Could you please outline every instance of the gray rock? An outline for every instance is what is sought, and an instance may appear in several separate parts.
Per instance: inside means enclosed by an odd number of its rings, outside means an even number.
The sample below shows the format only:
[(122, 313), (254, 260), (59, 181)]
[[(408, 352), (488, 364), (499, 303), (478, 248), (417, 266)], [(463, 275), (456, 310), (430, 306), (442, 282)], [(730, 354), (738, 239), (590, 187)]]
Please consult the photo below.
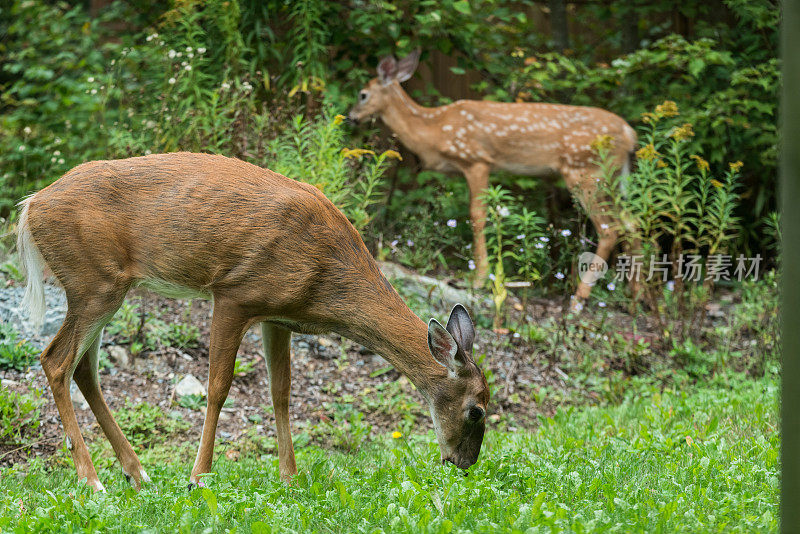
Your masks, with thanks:
[(115, 365), (120, 367), (125, 368), (129, 367), (131, 363), (131, 359), (128, 350), (120, 346), (115, 345), (107, 347), (107, 351), (111, 360)]
[(400, 265), (389, 262), (378, 262), (381, 271), (387, 278), (401, 282), (406, 290), (412, 293), (442, 312), (448, 312), (455, 304), (459, 303), (471, 307), (488, 310), (492, 309), (493, 304), (491, 298), (471, 291), (450, 287), (447, 283), (428, 276), (418, 274)]
[(179, 397), (190, 395), (199, 395), (206, 396), (207, 393), (206, 388), (197, 378), (190, 374), (189, 374), (176, 384), (175, 389), (175, 394)]
[(45, 284), (45, 298), (47, 309), (42, 327), (38, 329), (34, 327), (26, 312), (21, 309), (21, 305), (25, 290), (24, 287), (12, 287), (0, 288), (0, 322), (10, 323), (20, 333), (20, 337), (25, 339), (38, 348), (43, 349), (50, 341), (60, 327), (64, 319), (67, 307), (65, 294), (61, 288), (50, 284)]
[(72, 382), (70, 388), (70, 394), (72, 402), (74, 407), (81, 410), (85, 410), (89, 409), (88, 403), (80, 390), (74, 382)]

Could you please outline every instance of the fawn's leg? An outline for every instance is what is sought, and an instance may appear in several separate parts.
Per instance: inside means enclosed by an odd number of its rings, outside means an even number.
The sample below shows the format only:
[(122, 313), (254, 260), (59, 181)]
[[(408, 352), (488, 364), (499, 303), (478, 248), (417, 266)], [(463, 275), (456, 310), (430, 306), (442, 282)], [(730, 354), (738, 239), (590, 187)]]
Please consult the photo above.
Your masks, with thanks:
[[(617, 242), (619, 235), (618, 231), (622, 224), (608, 210), (598, 195), (596, 174), (582, 169), (567, 169), (562, 172), (567, 184), (576, 196), (586, 211), (595, 228), (598, 238), (597, 248), (595, 252), (595, 271), (601, 268), (602, 262), (607, 262)], [(581, 280), (572, 299), (571, 304), (572, 311), (579, 311), (582, 305), (582, 301), (589, 297), (594, 281), (590, 283)]]
[(140, 489), (142, 481), (149, 482), (149, 478), (143, 469), (137, 456), (115, 420), (105, 400), (99, 385), (98, 367), (99, 359), (99, 351), (102, 335), (102, 330), (80, 361), (75, 369), (74, 378), (107, 438), (111, 444), (127, 478), (136, 489)]
[(288, 482), (297, 472), (290, 427), (288, 410), (291, 384), (290, 353), (290, 341), (291, 333), (288, 329), (269, 323), (262, 323), (262, 338), (270, 383), (272, 399), (276, 421), (279, 463), (279, 472), (282, 479)]
[(64, 323), (50, 344), (43, 352), (40, 359), (54, 397), (66, 435), (67, 448), (71, 450), (79, 479), (86, 479), (87, 483), (98, 491), (106, 491), (98, 477), (87, 447), (81, 435), (70, 396), (69, 385), (79, 363), (79, 358), (89, 351), (103, 327), (119, 306), (125, 293), (123, 289), (105, 297), (97, 296), (78, 298), (68, 293), (68, 308)]
[(209, 347), (209, 368), (207, 410), (204, 422), (201, 441), (194, 466), (191, 473), (190, 484), (201, 485), (200, 475), (211, 471), (216, 430), (220, 412), (228, 394), (232, 381), (236, 355), (243, 336), (247, 329), (249, 318), (234, 304), (226, 302), (215, 295)]
[(484, 163), (477, 163), (463, 171), (468, 183), (470, 195), (470, 213), (473, 235), (473, 253), (476, 265), (475, 279), (473, 284), (476, 289), (482, 287), (488, 277), (489, 263), (484, 231), (486, 220), (486, 210), (481, 197), (488, 186), (489, 180), (489, 166)]

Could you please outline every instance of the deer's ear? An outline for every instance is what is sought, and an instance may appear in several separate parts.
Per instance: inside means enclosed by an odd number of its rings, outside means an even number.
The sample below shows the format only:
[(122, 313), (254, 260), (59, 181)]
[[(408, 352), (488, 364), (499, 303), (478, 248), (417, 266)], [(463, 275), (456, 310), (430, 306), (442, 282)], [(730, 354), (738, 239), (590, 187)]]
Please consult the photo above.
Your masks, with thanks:
[(397, 63), (394, 57), (390, 56), (386, 56), (380, 60), (377, 69), (378, 79), (384, 86), (394, 80), (397, 74)]
[(429, 349), (436, 361), (451, 371), (456, 372), (462, 363), (457, 361), (456, 356), (458, 350), (458, 346), (456, 341), (450, 333), (435, 319), (431, 319), (428, 326), (428, 341)]
[(475, 332), (473, 323), (465, 307), (461, 304), (456, 304), (452, 310), (448, 320), (446, 330), (452, 335), (467, 358), (471, 358), (472, 348), (475, 336)]
[(415, 71), (418, 65), (420, 54), (420, 49), (418, 48), (399, 61), (397, 65), (397, 72), (396, 77), (397, 81), (401, 83), (411, 78)]

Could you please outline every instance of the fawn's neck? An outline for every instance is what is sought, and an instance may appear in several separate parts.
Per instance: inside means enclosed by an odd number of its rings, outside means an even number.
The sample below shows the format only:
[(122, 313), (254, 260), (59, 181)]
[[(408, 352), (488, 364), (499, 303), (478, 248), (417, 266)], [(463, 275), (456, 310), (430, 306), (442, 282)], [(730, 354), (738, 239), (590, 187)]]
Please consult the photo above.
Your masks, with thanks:
[(381, 119), (398, 137), (403, 144), (414, 152), (419, 153), (435, 145), (434, 140), (430, 137), (438, 131), (437, 127), (441, 108), (426, 108), (416, 103), (402, 88), (399, 83), (393, 82), (388, 98), (388, 104), (381, 113)]

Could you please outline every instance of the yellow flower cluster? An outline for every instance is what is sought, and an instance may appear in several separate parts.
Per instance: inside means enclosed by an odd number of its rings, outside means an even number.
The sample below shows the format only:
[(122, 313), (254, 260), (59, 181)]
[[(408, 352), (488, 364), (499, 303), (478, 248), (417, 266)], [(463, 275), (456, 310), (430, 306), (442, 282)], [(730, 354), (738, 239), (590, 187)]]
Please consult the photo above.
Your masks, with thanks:
[(679, 142), (690, 138), (694, 136), (694, 134), (691, 123), (684, 123), (682, 126), (674, 128), (670, 135), (674, 139)]
[(673, 101), (667, 100), (661, 104), (657, 105), (654, 112), (647, 112), (642, 115), (642, 118), (645, 123), (654, 122), (658, 122), (661, 118), (671, 117), (679, 115), (677, 104)]
[(598, 135), (592, 143), (591, 147), (593, 151), (598, 152), (608, 150), (614, 147), (614, 138), (609, 135), (606, 134), (602, 135)]
[(345, 158), (352, 159), (360, 159), (367, 155), (375, 155), (375, 152), (371, 150), (362, 148), (352, 148), (354, 149), (347, 148), (342, 149), (342, 154)]
[(735, 162), (729, 163), (729, 167), (730, 169), (733, 173), (737, 173), (742, 168), (743, 164), (740, 160)]
[(337, 114), (334, 118), (333, 123), (335, 125), (339, 125), (343, 123), (346, 118), (345, 116), (341, 114)]
[(651, 143), (644, 146), (636, 151), (636, 156), (638, 159), (645, 160), (649, 161), (658, 158), (659, 154), (652, 143)]
[(396, 159), (400, 161), (402, 161), (402, 157), (397, 151), (389, 149), (382, 153), (382, 157), (383, 156), (390, 159)]
[(691, 155), (690, 157), (695, 160), (695, 161), (697, 165), (700, 170), (705, 172), (709, 171), (710, 167), (708, 162), (698, 155)]
[(673, 101), (667, 100), (661, 104), (656, 106), (656, 113), (663, 117), (671, 117), (679, 115), (677, 104)]
[(398, 431), (396, 431), (392, 433), (392, 438), (394, 439), (398, 439), (402, 437), (402, 433)]

